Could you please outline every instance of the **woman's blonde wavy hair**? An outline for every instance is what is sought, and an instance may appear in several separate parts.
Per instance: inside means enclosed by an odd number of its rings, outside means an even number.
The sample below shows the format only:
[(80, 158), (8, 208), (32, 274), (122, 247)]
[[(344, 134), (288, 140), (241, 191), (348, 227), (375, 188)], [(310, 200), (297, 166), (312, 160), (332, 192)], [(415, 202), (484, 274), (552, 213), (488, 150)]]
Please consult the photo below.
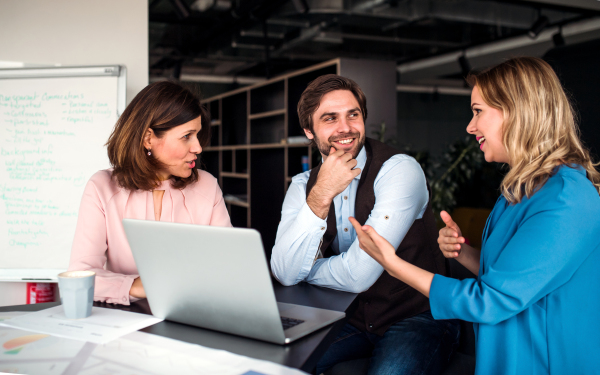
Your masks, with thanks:
[(600, 189), (600, 174), (596, 169), (588, 151), (583, 145), (580, 139), (574, 111), (563, 89), (557, 76), (549, 64), (539, 58), (529, 57), (512, 58), (483, 72), (470, 75), (467, 79), (471, 86), (477, 86), (486, 104), (503, 112), (503, 143), (508, 155), (510, 168), (501, 185), (501, 192), (509, 202), (515, 204), (520, 202), (524, 195), (530, 197), (545, 184), (557, 165), (580, 164), (587, 172), (587, 178), (593, 183), (597, 190)]

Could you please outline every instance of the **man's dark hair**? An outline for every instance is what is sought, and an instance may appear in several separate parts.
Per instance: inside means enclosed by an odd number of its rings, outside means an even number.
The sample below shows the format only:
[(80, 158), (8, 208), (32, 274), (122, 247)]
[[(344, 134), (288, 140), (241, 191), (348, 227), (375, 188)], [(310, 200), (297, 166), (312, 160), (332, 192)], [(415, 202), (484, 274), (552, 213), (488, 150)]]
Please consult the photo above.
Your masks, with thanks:
[(327, 93), (338, 90), (346, 90), (351, 91), (358, 103), (363, 117), (364, 122), (367, 118), (367, 102), (366, 97), (357, 83), (350, 79), (334, 74), (328, 74), (317, 78), (310, 83), (301, 95), (297, 108), (300, 125), (303, 129), (309, 129), (314, 135), (313, 122), (312, 117), (319, 107), (322, 97)]

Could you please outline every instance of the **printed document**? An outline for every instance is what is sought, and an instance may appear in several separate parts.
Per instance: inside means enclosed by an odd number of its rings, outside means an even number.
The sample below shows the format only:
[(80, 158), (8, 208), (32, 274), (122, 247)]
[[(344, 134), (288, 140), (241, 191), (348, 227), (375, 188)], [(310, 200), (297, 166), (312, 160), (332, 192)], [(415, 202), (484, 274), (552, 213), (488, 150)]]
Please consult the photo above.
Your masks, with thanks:
[(51, 308), (18, 316), (0, 321), (0, 325), (54, 336), (86, 341), (98, 344), (104, 344), (127, 334), (157, 323), (163, 320), (150, 315), (128, 312), (120, 310), (93, 307), (91, 316), (83, 319), (69, 319), (64, 315), (63, 306), (59, 305)]
[(116, 375), (203, 374), (238, 375), (306, 375), (304, 372), (266, 361), (253, 359), (223, 351), (208, 348), (142, 332), (134, 332), (104, 344), (99, 344), (36, 333), (0, 326), (0, 373), (42, 374), (57, 375), (91, 375), (112, 374)]

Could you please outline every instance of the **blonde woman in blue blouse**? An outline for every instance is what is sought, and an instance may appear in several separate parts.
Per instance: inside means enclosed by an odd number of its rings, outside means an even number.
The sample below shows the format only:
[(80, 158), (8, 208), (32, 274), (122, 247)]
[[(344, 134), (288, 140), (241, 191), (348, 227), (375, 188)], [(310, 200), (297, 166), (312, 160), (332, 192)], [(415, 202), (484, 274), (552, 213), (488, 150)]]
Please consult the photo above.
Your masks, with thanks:
[(600, 198), (599, 193), (600, 177), (579, 138), (573, 111), (556, 75), (548, 64), (538, 58), (515, 58), (468, 78), (473, 87), (471, 102), (473, 117), (467, 128), (468, 133), (476, 136), (487, 161), (505, 163), (511, 166), (501, 185), (502, 193), (489, 217), (483, 234), (481, 251), (466, 245), (460, 229), (445, 211), (441, 215), (447, 226), (440, 230), (438, 241), (446, 258), (454, 258), (477, 275), (476, 279), (456, 280), (422, 270), (396, 256), (395, 249), (369, 226), (362, 226), (352, 218), (362, 249), (383, 265), (387, 272), (430, 298), (431, 312), (435, 319), (460, 319), (474, 323), (477, 353), (476, 374), (585, 374), (600, 373), (600, 271)]

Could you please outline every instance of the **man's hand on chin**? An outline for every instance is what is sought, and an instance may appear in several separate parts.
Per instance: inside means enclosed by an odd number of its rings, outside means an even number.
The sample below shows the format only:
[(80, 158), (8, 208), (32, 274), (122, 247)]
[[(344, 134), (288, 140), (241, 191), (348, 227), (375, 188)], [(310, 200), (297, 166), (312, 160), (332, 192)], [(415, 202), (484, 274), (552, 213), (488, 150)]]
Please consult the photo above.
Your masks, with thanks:
[(333, 198), (346, 189), (353, 179), (361, 173), (361, 169), (356, 168), (357, 162), (350, 153), (346, 153), (342, 150), (337, 150), (333, 147), (331, 147), (329, 155), (321, 166), (316, 183), (307, 198), (307, 204), (315, 214), (322, 219), (326, 218)]

